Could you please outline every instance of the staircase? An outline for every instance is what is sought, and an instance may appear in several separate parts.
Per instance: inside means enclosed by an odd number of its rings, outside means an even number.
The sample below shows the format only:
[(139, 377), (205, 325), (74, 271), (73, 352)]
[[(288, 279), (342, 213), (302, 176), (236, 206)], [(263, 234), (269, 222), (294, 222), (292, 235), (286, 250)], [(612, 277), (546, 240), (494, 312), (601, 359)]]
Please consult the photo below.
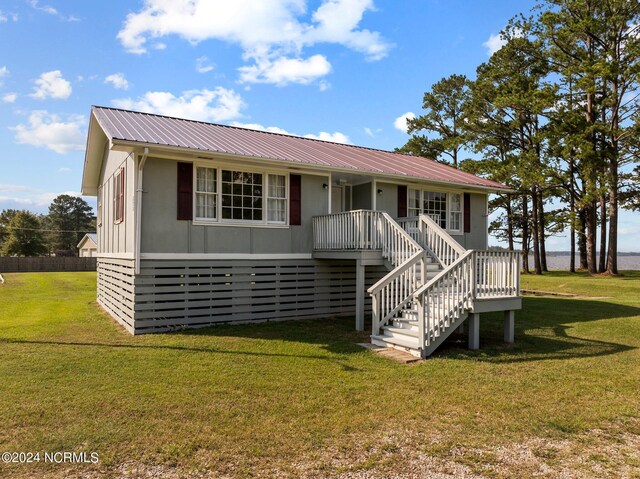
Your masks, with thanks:
[(321, 249), (367, 249), (380, 250), (390, 272), (368, 290), (372, 300), (372, 343), (379, 346), (390, 347), (406, 351), (417, 357), (423, 358), (432, 354), (452, 332), (460, 326), (474, 310), (478, 301), (485, 302), (484, 311), (492, 310), (486, 307), (487, 301), (519, 298), (519, 274), (518, 253), (508, 251), (484, 251), (466, 250), (461, 246), (429, 216), (402, 219), (397, 222), (385, 212), (359, 210), (314, 218), (314, 247)]

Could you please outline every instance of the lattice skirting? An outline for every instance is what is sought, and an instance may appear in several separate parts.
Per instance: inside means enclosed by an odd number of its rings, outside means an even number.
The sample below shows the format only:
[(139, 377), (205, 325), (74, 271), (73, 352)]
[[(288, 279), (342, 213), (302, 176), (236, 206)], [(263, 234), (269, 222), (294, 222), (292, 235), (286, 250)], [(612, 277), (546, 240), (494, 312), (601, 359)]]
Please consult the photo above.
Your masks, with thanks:
[[(296, 260), (142, 260), (140, 274), (133, 276), (133, 261), (98, 259), (98, 300), (105, 309), (131, 332), (138, 334), (187, 327), (200, 327), (216, 323), (266, 321), (351, 315), (355, 314), (355, 261)], [(387, 273), (383, 267), (366, 267), (366, 287), (370, 286)], [(366, 309), (370, 311), (370, 298), (366, 294)]]

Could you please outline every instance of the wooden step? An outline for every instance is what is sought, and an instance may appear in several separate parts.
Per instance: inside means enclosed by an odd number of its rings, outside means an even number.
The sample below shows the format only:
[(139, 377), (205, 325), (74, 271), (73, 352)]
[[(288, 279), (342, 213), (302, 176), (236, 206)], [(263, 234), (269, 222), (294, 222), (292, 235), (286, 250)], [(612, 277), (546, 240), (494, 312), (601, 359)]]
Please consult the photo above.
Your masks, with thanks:
[(403, 338), (401, 337), (407, 336), (413, 338), (418, 338), (418, 332), (416, 329), (415, 331), (409, 328), (405, 328), (393, 326), (385, 326), (382, 328), (385, 336), (398, 337)]

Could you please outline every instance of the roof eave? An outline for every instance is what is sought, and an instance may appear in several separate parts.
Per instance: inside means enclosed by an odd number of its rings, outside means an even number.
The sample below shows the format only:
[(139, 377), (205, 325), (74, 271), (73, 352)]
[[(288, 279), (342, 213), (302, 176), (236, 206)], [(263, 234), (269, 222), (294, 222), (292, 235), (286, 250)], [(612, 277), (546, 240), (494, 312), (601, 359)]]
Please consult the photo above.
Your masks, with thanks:
[(319, 170), (329, 172), (337, 172), (352, 173), (357, 172), (388, 179), (407, 181), (427, 182), (440, 185), (455, 185), (466, 189), (480, 191), (490, 193), (505, 193), (516, 192), (510, 188), (485, 185), (481, 185), (452, 181), (438, 180), (421, 177), (398, 174), (393, 174), (353, 168), (332, 166), (306, 163), (289, 160), (270, 158), (259, 156), (251, 156), (178, 146), (166, 145), (131, 140), (117, 139), (111, 139), (114, 150), (119, 146), (127, 148), (137, 148), (147, 147), (151, 150), (162, 150), (170, 152), (189, 152), (200, 156), (207, 155), (213, 158), (221, 156), (236, 158), (248, 161), (264, 161), (289, 167), (294, 166), (311, 170)]

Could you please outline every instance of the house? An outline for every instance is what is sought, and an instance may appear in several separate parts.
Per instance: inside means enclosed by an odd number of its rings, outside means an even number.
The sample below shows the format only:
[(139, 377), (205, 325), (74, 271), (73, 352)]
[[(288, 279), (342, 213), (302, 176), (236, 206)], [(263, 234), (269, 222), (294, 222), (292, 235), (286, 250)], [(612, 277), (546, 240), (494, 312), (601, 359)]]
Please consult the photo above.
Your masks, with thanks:
[(365, 314), (372, 315), (372, 342), (406, 350), (418, 356), (427, 356), (453, 331), (468, 321), (470, 347), (478, 348), (479, 314), (488, 311), (505, 311), (505, 339), (512, 342), (514, 311), (520, 308), (518, 256), (513, 252), (487, 252), (487, 194), (506, 190), (505, 186), (427, 159), (355, 146), (111, 108), (95, 107), (91, 111), (82, 185), (82, 195), (97, 196), (98, 303), (131, 333), (138, 334), (225, 322), (243, 322), (355, 315), (357, 329), (363, 329)]
[(87, 233), (81, 240), (77, 245), (79, 257), (97, 257), (97, 246), (98, 242), (96, 233)]

